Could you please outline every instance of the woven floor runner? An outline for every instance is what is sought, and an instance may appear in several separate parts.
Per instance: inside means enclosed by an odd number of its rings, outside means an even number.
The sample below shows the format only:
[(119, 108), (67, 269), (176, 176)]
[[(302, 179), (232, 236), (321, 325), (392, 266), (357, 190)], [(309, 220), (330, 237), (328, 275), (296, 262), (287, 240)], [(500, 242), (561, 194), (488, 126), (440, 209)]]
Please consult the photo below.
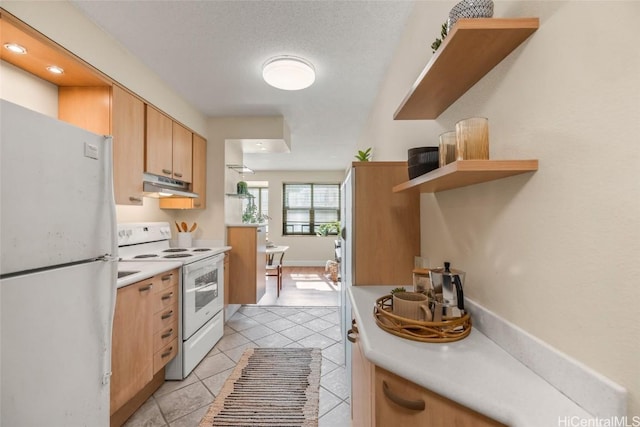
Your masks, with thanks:
[(202, 420), (199, 427), (248, 426), (318, 426), (320, 372), (321, 368), (321, 350), (316, 348), (256, 348), (246, 350), (209, 409), (208, 413)]

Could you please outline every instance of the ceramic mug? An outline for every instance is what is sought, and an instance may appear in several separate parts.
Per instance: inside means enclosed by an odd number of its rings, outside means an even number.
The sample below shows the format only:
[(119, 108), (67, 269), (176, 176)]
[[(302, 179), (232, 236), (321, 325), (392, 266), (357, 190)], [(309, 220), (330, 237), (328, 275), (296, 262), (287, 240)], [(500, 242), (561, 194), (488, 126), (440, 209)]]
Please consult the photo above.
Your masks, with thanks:
[(413, 292), (397, 292), (393, 294), (393, 314), (413, 320), (426, 321), (432, 321), (432, 314), (429, 308), (428, 297), (424, 294)]

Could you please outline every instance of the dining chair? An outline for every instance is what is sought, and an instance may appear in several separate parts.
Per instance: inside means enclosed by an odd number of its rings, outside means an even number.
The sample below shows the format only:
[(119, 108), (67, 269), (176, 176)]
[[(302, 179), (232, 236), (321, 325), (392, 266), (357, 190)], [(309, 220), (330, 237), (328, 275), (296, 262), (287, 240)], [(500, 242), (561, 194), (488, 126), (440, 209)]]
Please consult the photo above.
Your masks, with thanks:
[(277, 278), (277, 297), (279, 297), (280, 290), (282, 289), (282, 265), (283, 264), (280, 263), (273, 265), (266, 265), (266, 271), (265, 275), (268, 276), (276, 276)]

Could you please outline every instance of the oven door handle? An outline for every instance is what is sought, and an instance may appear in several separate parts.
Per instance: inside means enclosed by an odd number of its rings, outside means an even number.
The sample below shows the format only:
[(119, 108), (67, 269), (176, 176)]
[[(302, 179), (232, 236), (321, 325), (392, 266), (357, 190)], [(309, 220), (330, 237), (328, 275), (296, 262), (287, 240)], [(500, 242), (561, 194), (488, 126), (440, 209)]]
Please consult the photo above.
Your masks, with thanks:
[(187, 293), (192, 292), (196, 292), (209, 290), (211, 288), (217, 291), (218, 287), (218, 283), (214, 282), (208, 282), (203, 286), (199, 286), (187, 289), (186, 291)]

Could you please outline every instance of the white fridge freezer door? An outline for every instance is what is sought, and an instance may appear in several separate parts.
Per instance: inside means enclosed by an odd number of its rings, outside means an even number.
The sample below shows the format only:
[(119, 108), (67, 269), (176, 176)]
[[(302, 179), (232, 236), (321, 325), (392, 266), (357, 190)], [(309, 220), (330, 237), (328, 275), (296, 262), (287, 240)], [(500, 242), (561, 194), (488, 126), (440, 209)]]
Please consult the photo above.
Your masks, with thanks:
[(1, 245), (0, 274), (19, 272), (42, 267), (59, 265), (109, 254), (113, 255), (113, 193), (111, 179), (111, 161), (110, 144), (106, 138), (2, 100), (0, 106), (0, 225)]
[(98, 261), (91, 263), (0, 279), (0, 340), (1, 405), (0, 426), (108, 426), (110, 411), (110, 388), (107, 380), (110, 371), (112, 322), (115, 297), (115, 262)]

